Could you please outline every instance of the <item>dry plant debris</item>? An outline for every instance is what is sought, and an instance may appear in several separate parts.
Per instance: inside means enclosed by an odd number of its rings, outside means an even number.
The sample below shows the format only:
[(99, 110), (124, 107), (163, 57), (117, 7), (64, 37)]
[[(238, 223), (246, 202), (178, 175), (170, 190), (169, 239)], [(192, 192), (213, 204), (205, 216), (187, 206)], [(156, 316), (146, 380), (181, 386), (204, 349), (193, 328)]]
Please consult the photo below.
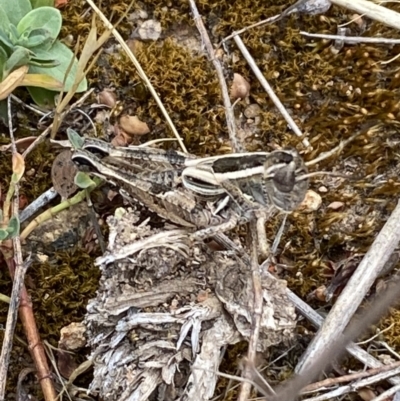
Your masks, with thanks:
[[(91, 358), (94, 363), (94, 379), (90, 388), (108, 400), (147, 400), (151, 393), (167, 394), (174, 399), (181, 397), (195, 401), (212, 398), (218, 377), (215, 372), (219, 368), (221, 348), (249, 337), (251, 332), (252, 310), (252, 282), (250, 268), (230, 252), (212, 252), (205, 244), (199, 243), (189, 246), (185, 232), (163, 228), (153, 229), (145, 222), (138, 225), (139, 218), (134, 210), (117, 209), (116, 214), (108, 219), (110, 232), (108, 250), (105, 256), (96, 260), (102, 272), (97, 298), (90, 300), (86, 319), (88, 343), (92, 350)], [(287, 298), (285, 282), (263, 275), (262, 280), (264, 305), (258, 351), (265, 352), (270, 346), (288, 342), (293, 336), (296, 323), (294, 307)], [(109, 263), (109, 258), (131, 244), (137, 244), (136, 253), (115, 263)]]
[(74, 178), (78, 170), (76, 166), (71, 159), (71, 150), (65, 150), (57, 155), (53, 162), (51, 175), (54, 188), (55, 188), (62, 198), (66, 199), (76, 192), (78, 188), (74, 183)]

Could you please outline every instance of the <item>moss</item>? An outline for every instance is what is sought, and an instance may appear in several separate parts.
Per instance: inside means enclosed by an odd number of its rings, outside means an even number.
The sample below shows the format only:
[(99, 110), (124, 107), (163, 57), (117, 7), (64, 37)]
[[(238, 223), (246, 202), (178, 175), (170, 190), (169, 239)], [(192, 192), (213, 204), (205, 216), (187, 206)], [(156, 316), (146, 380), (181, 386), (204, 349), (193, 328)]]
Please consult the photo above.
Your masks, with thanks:
[[(290, 287), (304, 297), (316, 286), (327, 282), (321, 275), (327, 257), (340, 257), (347, 249), (354, 253), (366, 251), (395, 205), (399, 184), (397, 168), (398, 156), (399, 83), (400, 77), (398, 59), (389, 64), (379, 64), (398, 54), (399, 46), (372, 45), (368, 44), (347, 45), (335, 56), (331, 51), (331, 42), (318, 39), (314, 40), (301, 36), (299, 31), (335, 33), (337, 25), (349, 21), (351, 13), (333, 5), (329, 12), (322, 16), (293, 15), (273, 25), (267, 25), (245, 32), (241, 37), (255, 61), (299, 126), (308, 136), (313, 149), (303, 156), (310, 161), (322, 152), (329, 150), (358, 130), (380, 124), (380, 131), (373, 136), (362, 135), (345, 148), (341, 154), (320, 163), (316, 169), (330, 171), (345, 171), (357, 177), (352, 181), (338, 183), (336, 190), (323, 194), (323, 208), (314, 214), (294, 213), (290, 218), (282, 243), (287, 245), (284, 255), (294, 262), (296, 271), (304, 273), (301, 280), (294, 274), (286, 274)], [(187, 2), (172, 2), (168, 1), (144, 1), (141, 6), (152, 16), (161, 22), (165, 40), (143, 45), (137, 53), (138, 59), (155, 87), (191, 152), (201, 155), (218, 153), (226, 149), (227, 135), (219, 89), (212, 64), (207, 59), (184, 48), (173, 38), (177, 27), (185, 26), (194, 28)], [(123, 56), (112, 54), (101, 58), (99, 66), (88, 79), (97, 86), (101, 78), (104, 85), (115, 87), (123, 102), (123, 110), (133, 111), (150, 124), (158, 136), (171, 135), (157, 106), (152, 98), (139, 99), (133, 88), (141, 82), (135, 70)], [(271, 143), (303, 150), (302, 144), (288, 129), (285, 121), (277, 111), (231, 39), (226, 45), (237, 62), (224, 65), (228, 84), (233, 72), (239, 73), (251, 82), (250, 102), (258, 103), (262, 110), (260, 130), (256, 142), (250, 137), (245, 144), (249, 150), (270, 149)], [(232, 32), (281, 12), (287, 2), (239, 0), (231, 2), (212, 2), (202, 0), (196, 2), (214, 44)], [(373, 21), (364, 36), (396, 37), (396, 32)], [(82, 11), (71, 2), (66, 15), (73, 14), (80, 33), (88, 28), (76, 18)], [(318, 177), (312, 180), (311, 188), (317, 190), (326, 183), (327, 177)], [(334, 201), (344, 202), (345, 207), (337, 212), (325, 207)], [(267, 223), (271, 238), (279, 226), (275, 220)], [(121, 28), (126, 38), (133, 26), (126, 23)], [(236, 115), (243, 111), (245, 104), (241, 101), (235, 108)], [(350, 226), (348, 222), (354, 217), (351, 213), (356, 213), (358, 220), (357, 225)], [(107, 10), (115, 9), (116, 1), (110, 1)], [(400, 5), (390, 4), (391, 8), (400, 11)], [(357, 167), (347, 168), (348, 159)], [(374, 178), (382, 173), (386, 179), (378, 180)], [(354, 23), (351, 28), (357, 31)]]
[[(286, 245), (284, 255), (296, 266), (286, 275), (291, 289), (304, 297), (315, 287), (328, 281), (322, 274), (327, 261), (341, 257), (347, 250), (356, 253), (366, 251), (397, 202), (399, 182), (398, 155), (400, 110), (399, 106), (400, 60), (387, 64), (380, 64), (398, 54), (400, 46), (372, 45), (368, 44), (346, 45), (336, 56), (330, 51), (331, 42), (304, 38), (299, 31), (335, 33), (337, 25), (348, 21), (351, 13), (333, 5), (325, 16), (293, 15), (273, 25), (267, 25), (245, 32), (241, 37), (255, 61), (299, 126), (307, 135), (314, 149), (305, 153), (299, 139), (292, 134), (232, 41), (225, 43), (230, 56), (235, 56), (236, 63), (227, 62), (224, 66), (228, 85), (234, 72), (241, 74), (251, 82), (250, 102), (259, 104), (262, 110), (260, 130), (256, 137), (247, 138), (246, 145), (249, 150), (270, 149), (272, 144), (299, 148), (307, 161), (329, 150), (361, 128), (380, 124), (380, 131), (372, 136), (362, 135), (345, 148), (341, 154), (320, 163), (316, 168), (320, 170), (346, 172), (358, 178), (350, 181), (339, 180), (335, 189), (323, 194), (323, 207), (313, 214), (295, 213), (290, 217), (281, 245)], [(180, 29), (194, 30), (194, 26), (187, 1), (164, 1), (144, 0), (140, 5), (135, 3), (134, 8), (145, 8), (148, 14), (161, 22), (163, 38), (154, 43), (145, 43), (136, 52), (139, 61), (150, 79), (191, 152), (200, 155), (225, 152), (229, 145), (219, 85), (213, 66), (206, 56), (186, 47), (176, 38)], [(57, 339), (60, 326), (82, 317), (86, 300), (94, 293), (97, 271), (83, 252), (58, 254), (53, 265), (36, 266), (31, 273), (37, 288), (32, 292), (43, 338)], [(142, 140), (172, 136), (156, 103), (143, 89), (143, 84), (130, 61), (117, 52), (104, 52), (88, 78), (91, 86), (99, 90), (109, 86), (116, 89), (122, 112), (133, 113), (151, 126), (153, 133)], [(228, 2), (198, 0), (197, 5), (214, 44), (232, 32), (281, 12), (288, 1), (235, 0)], [(27, 158), (27, 170), (34, 169), (35, 175), (26, 176), (21, 189), (31, 201), (51, 186), (50, 171), (53, 153), (45, 144)], [(71, 0), (63, 10), (64, 23), (61, 35), (72, 34), (75, 42), (79, 36), (84, 40), (90, 29), (90, 13), (84, 1)], [(108, 0), (102, 10), (115, 22), (127, 8), (129, 1)], [(35, 117), (23, 118), (18, 120), (16, 136), (37, 135)], [(10, 155), (2, 152), (0, 159), (2, 193), (6, 191), (10, 174)], [(397, 37), (398, 33), (373, 21), (364, 36)], [(124, 38), (128, 39), (136, 24), (125, 19), (118, 28)], [(7, 272), (0, 273), (0, 290), (8, 294), (10, 289)], [(312, 179), (311, 188), (317, 190), (327, 182), (327, 176)], [(271, 239), (280, 223), (274, 219), (266, 225)], [(397, 346), (399, 339), (396, 326), (388, 336), (392, 345)], [(344, 202), (343, 210), (335, 211), (326, 207), (333, 201)], [(234, 110), (238, 116), (247, 105), (241, 101)], [(349, 225), (353, 213), (357, 215), (357, 225)], [(388, 4), (392, 8), (400, 12), (400, 4)], [(102, 23), (98, 22), (99, 33), (104, 30)], [(116, 43), (110, 38), (107, 49)]]
[(30, 291), (37, 320), (41, 333), (46, 333), (46, 339), (51, 340), (54, 346), (58, 342), (61, 328), (75, 321), (80, 321), (86, 310), (87, 301), (94, 296), (97, 288), (100, 275), (99, 269), (94, 266), (92, 257), (87, 254), (84, 250), (76, 249), (75, 250), (56, 253), (47, 263), (33, 264), (30, 275), (35, 285), (35, 289)]

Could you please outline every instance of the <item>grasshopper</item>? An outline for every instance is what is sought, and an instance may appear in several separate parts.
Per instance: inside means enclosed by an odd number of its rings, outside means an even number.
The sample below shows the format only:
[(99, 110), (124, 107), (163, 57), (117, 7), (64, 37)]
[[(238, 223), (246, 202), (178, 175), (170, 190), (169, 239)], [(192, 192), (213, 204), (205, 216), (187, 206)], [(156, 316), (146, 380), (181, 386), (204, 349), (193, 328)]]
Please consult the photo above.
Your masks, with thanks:
[(229, 230), (238, 225), (260, 217), (268, 218), (278, 211), (291, 212), (303, 201), (308, 187), (307, 167), (296, 150), (279, 150), (268, 152), (241, 153), (201, 158), (174, 151), (168, 151), (147, 147), (116, 147), (97, 139), (85, 139), (81, 148), (74, 151), (72, 159), (82, 169), (86, 169), (119, 187), (122, 194), (130, 199), (135, 199), (162, 217), (184, 227), (193, 227), (196, 231), (191, 235), (195, 239), (204, 239)]

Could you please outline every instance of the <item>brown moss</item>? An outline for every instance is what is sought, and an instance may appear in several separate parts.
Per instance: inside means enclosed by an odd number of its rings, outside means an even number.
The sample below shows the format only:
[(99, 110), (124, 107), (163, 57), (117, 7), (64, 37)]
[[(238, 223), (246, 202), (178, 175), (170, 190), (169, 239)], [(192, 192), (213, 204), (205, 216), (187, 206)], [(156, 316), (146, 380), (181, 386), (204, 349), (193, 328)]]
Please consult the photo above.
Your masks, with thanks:
[[(339, 154), (319, 164), (319, 170), (344, 172), (358, 176), (357, 180), (338, 182), (335, 189), (322, 194), (324, 206), (313, 214), (294, 213), (290, 218), (281, 244), (286, 245), (285, 254), (296, 266), (286, 275), (291, 288), (304, 297), (314, 288), (329, 281), (321, 275), (328, 258), (338, 258), (346, 251), (365, 252), (395, 206), (398, 196), (399, 181), (398, 156), (400, 108), (399, 96), (400, 60), (387, 64), (379, 64), (398, 54), (400, 46), (360, 44), (346, 45), (336, 56), (330, 51), (331, 42), (304, 38), (299, 31), (335, 33), (337, 25), (348, 21), (351, 13), (335, 6), (324, 16), (292, 16), (275, 24), (252, 29), (241, 36), (257, 64), (303, 131), (307, 133), (314, 149), (303, 155), (308, 161), (320, 153), (329, 150), (358, 130), (381, 123), (380, 131), (372, 136), (362, 135)], [(163, 38), (155, 43), (144, 44), (136, 55), (160, 96), (190, 151), (199, 155), (219, 153), (226, 150), (229, 146), (219, 85), (212, 64), (207, 57), (186, 48), (174, 38), (178, 27), (194, 27), (187, 1), (144, 1), (141, 6), (162, 24)], [(56, 340), (59, 328), (84, 313), (84, 302), (94, 290), (94, 284), (87, 275), (96, 273), (86, 255), (77, 253), (73, 255), (60, 254), (55, 265), (38, 267), (33, 276), (37, 286), (34, 297), (43, 336)], [(116, 88), (123, 111), (135, 113), (153, 128), (153, 137), (171, 136), (155, 101), (140, 89), (142, 83), (130, 61), (116, 51), (101, 56), (96, 67), (88, 76), (90, 85), (100, 90), (106, 86)], [(262, 110), (262, 120), (257, 140), (248, 137), (246, 145), (249, 150), (270, 149), (271, 143), (304, 151), (300, 142), (289, 130), (286, 123), (274, 107), (234, 44), (231, 40), (226, 47), (239, 61), (224, 65), (228, 83), (233, 72), (240, 73), (251, 83), (250, 101), (259, 104)], [(257, 2), (246, 0), (223, 2), (201, 0), (196, 3), (214, 43), (236, 30), (281, 12), (287, 0)], [(21, 189), (32, 200), (50, 186), (51, 153), (44, 145), (27, 159), (27, 170), (34, 168), (37, 174), (25, 178)], [(84, 2), (73, 0), (63, 9), (64, 22), (62, 35), (71, 34), (84, 40), (90, 28), (90, 14)], [(116, 21), (127, 7), (129, 1), (109, 0), (103, 4), (103, 11)], [(376, 22), (368, 23), (367, 36), (398, 37), (398, 33)], [(0, 154), (2, 191), (6, 190), (10, 172), (10, 154)], [(126, 20), (117, 27), (126, 40), (136, 27), (135, 23)], [(326, 176), (312, 179), (311, 187), (315, 190), (332, 183)], [(20, 120), (17, 137), (33, 132), (20, 127), (35, 126), (32, 122)], [(400, 337), (396, 326), (388, 335), (390, 344), (397, 346)], [(0, 274), (0, 290), (9, 293), (7, 273)], [(331, 203), (338, 200), (344, 202), (344, 208), (337, 212), (326, 207)], [(279, 221), (272, 221), (267, 224), (270, 238), (276, 233)], [(239, 115), (246, 105), (241, 101), (234, 111)], [(392, 8), (400, 12), (400, 5), (388, 4)], [(99, 33), (103, 31), (102, 23), (98, 22)], [(112, 38), (106, 47), (116, 43)], [(55, 289), (63, 293), (56, 297)], [(395, 311), (391, 319), (398, 318)], [(351, 223), (356, 216), (357, 224)]]
[(86, 310), (87, 301), (92, 298), (95, 294), (100, 276), (98, 268), (94, 266), (92, 257), (87, 254), (83, 249), (74, 249), (76, 250), (60, 252), (51, 257), (47, 263), (35, 263), (32, 267), (30, 276), (35, 284), (35, 288), (31, 288), (30, 292), (41, 333), (46, 333), (46, 339), (51, 341), (55, 346), (58, 342), (61, 328), (75, 321), (81, 321), (82, 317)]
[[(340, 255), (346, 248), (356, 252), (365, 252), (394, 206), (398, 186), (397, 155), (398, 128), (399, 108), (399, 60), (383, 66), (380, 61), (387, 60), (398, 53), (398, 46), (371, 45), (367, 44), (347, 45), (335, 56), (331, 51), (331, 41), (308, 39), (300, 35), (300, 29), (310, 32), (335, 33), (337, 25), (348, 21), (350, 13), (338, 7), (333, 6), (326, 16), (292, 16), (276, 24), (263, 26), (244, 33), (241, 37), (261, 70), (303, 131), (307, 133), (313, 149), (304, 156), (309, 160), (330, 149), (361, 128), (381, 124), (381, 131), (373, 137), (361, 136), (346, 148), (341, 154), (321, 163), (317, 169), (325, 170), (346, 171), (346, 160), (352, 160), (358, 167), (349, 171), (359, 179), (337, 184), (337, 190), (323, 194), (323, 209), (312, 215), (293, 214), (282, 244), (289, 243), (285, 254), (295, 262), (295, 271), (303, 272), (303, 280), (288, 276), (290, 286), (304, 296), (315, 286), (327, 282), (320, 275), (326, 255)], [(205, 56), (195, 56), (176, 43), (172, 37), (164, 41), (144, 45), (138, 54), (139, 59), (192, 152), (200, 155), (218, 153), (221, 144), (226, 149), (227, 136), (218, 84), (211, 64)], [(249, 0), (229, 2), (198, 1), (197, 5), (214, 43), (236, 30), (278, 13), (287, 2), (266, 2), (257, 6)], [(232, 72), (241, 73), (251, 84), (250, 101), (260, 104), (262, 111), (262, 120), (258, 137), (258, 149), (268, 149), (271, 143), (302, 149), (301, 142), (288, 130), (286, 122), (276, 110), (232, 41), (226, 45), (238, 61), (233, 65), (226, 65), (227, 81)], [(134, 98), (132, 87), (140, 82), (135, 71), (124, 58), (112, 56), (107, 59), (109, 70), (123, 73), (110, 78), (110, 83), (124, 95), (125, 105), (156, 127), (160, 124), (165, 128), (164, 120), (151, 97), (143, 101)], [(179, 24), (193, 26), (187, 4), (149, 1), (143, 3), (150, 15), (160, 20), (166, 37)], [(365, 35), (396, 37), (396, 32), (373, 21)], [(345, 203), (345, 208), (336, 212), (325, 207), (330, 203), (338, 200)], [(317, 189), (328, 181), (325, 177), (313, 179), (311, 187)], [(272, 237), (277, 228), (276, 222), (269, 222), (268, 227)], [(235, 109), (237, 115), (246, 106), (240, 102)], [(250, 137), (246, 147), (256, 150)], [(387, 179), (373, 180), (378, 174), (384, 174)], [(100, 68), (96, 73), (94, 81), (102, 75)], [(350, 223), (357, 217), (357, 224)]]

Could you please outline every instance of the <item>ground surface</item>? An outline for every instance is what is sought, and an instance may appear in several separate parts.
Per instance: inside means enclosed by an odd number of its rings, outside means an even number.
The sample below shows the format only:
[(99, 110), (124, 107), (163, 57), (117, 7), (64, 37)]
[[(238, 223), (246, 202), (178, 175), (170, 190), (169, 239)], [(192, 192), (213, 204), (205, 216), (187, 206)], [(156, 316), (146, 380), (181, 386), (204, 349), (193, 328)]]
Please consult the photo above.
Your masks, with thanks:
[[(322, 206), (314, 213), (293, 212), (282, 243), (286, 250), (280, 260), (291, 266), (290, 270), (278, 271), (296, 293), (305, 298), (316, 288), (330, 282), (336, 264), (352, 256), (365, 253), (396, 204), (399, 185), (398, 170), (400, 100), (399, 96), (400, 64), (398, 60), (382, 64), (398, 54), (399, 46), (368, 44), (346, 45), (335, 55), (331, 49), (332, 42), (302, 37), (298, 31), (335, 34), (337, 25), (351, 21), (352, 13), (334, 6), (323, 16), (293, 15), (275, 24), (254, 29), (243, 34), (242, 38), (259, 67), (311, 143), (313, 151), (305, 150), (299, 139), (294, 136), (261, 87), (233, 42), (229, 41), (221, 52), (228, 86), (232, 81), (233, 73), (239, 73), (251, 83), (249, 98), (236, 104), (235, 111), (240, 126), (239, 137), (248, 151), (273, 149), (278, 146), (297, 148), (308, 161), (321, 152), (329, 150), (358, 130), (376, 126), (380, 127), (373, 136), (362, 135), (345, 148), (341, 154), (321, 163), (314, 169), (355, 174), (359, 179), (353, 181), (321, 176), (312, 179), (311, 188), (322, 196)], [(133, 10), (148, 13), (122, 22), (120, 28), (124, 38), (128, 39), (145, 71), (150, 78), (190, 152), (199, 155), (229, 153), (231, 149), (226, 128), (219, 84), (212, 64), (204, 54), (186, 2), (146, 1), (134, 5)], [(86, 301), (94, 295), (98, 275), (91, 263), (93, 256), (86, 254), (81, 240), (73, 249), (58, 251), (45, 263), (36, 263), (29, 273), (28, 282), (42, 337), (56, 345), (60, 328), (83, 317)], [(120, 103), (120, 113), (135, 114), (151, 128), (151, 134), (135, 138), (136, 142), (172, 136), (155, 102), (145, 90), (135, 69), (111, 39), (89, 78), (90, 85), (98, 92), (106, 88), (114, 90)], [(231, 2), (202, 1), (197, 4), (213, 43), (217, 44), (226, 36), (236, 30), (278, 13), (290, 4), (286, 1), (265, 1), (239, 0)], [(54, 150), (47, 143), (27, 159), (27, 170), (33, 169), (33, 173), (25, 178), (21, 190), (30, 202), (51, 185), (50, 172)], [(71, 1), (63, 10), (64, 21), (63, 36), (72, 35), (73, 45), (79, 35), (84, 39), (90, 24), (90, 10), (82, 1)], [(146, 19), (155, 19), (161, 22), (162, 35), (156, 42), (143, 42), (136, 38), (135, 29)], [(37, 118), (20, 109), (15, 118), (16, 136), (38, 135)], [(9, 399), (13, 399), (13, 391), (19, 371), (30, 363), (25, 348), (15, 341)], [(399, 37), (398, 32), (366, 19), (365, 36)], [(108, 17), (114, 11), (116, 21), (128, 4), (109, 0), (102, 8)], [(396, 323), (386, 335), (386, 340), (394, 347), (399, 346), (398, 322), (395, 311), (389, 321)], [(2, 152), (0, 160), (2, 170), (1, 183), (6, 189), (11, 155)], [(0, 272), (0, 291), (8, 294), (11, 285), (5, 266)], [(82, 124), (71, 118), (59, 132), (59, 139), (65, 139), (65, 130), (68, 125), (80, 130)], [(249, 105), (257, 105), (260, 111), (256, 118), (248, 118), (243, 115)], [(363, 28), (357, 23), (348, 24), (351, 35), (357, 36)], [(277, 222), (269, 222), (268, 227), (270, 237), (277, 231)], [(97, 126), (99, 132), (109, 133), (103, 119)], [(2, 126), (2, 142), (8, 143), (7, 130)], [(313, 299), (313, 305), (326, 307), (325, 302)], [(119, 117), (110, 115), (110, 124), (117, 122)], [(3, 306), (1, 321), (5, 322), (6, 310)], [(92, 96), (84, 108), (96, 101)]]

